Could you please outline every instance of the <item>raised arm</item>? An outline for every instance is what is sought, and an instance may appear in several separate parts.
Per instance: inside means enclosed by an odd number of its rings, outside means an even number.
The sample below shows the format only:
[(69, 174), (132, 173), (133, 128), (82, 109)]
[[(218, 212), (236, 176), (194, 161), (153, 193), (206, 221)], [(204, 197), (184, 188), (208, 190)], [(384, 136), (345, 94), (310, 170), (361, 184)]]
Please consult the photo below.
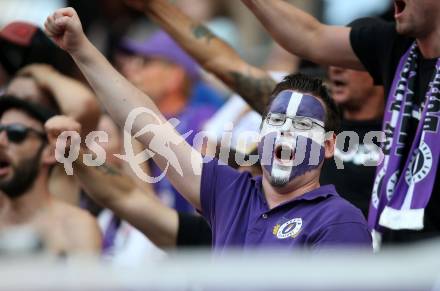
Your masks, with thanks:
[(263, 70), (246, 63), (233, 48), (213, 34), (210, 30), (201, 23), (196, 22), (182, 12), (174, 5), (165, 0), (125, 0), (129, 5), (145, 13), (153, 19), (159, 24), (206, 70), (214, 74), (234, 91), (244, 98), (251, 107), (260, 113), (264, 112), (271, 92), (275, 86), (275, 81)]
[(178, 216), (176, 211), (163, 205), (154, 195), (152, 192), (148, 193), (141, 190), (130, 177), (126, 175), (116, 168), (106, 164), (98, 167), (90, 167), (84, 164), (82, 158), (84, 152), (80, 152), (80, 157), (74, 164), (74, 171), (82, 187), (91, 198), (101, 205), (113, 211), (119, 217), (125, 220), (142, 232), (154, 243), (161, 248), (167, 248), (176, 246), (178, 228)]
[[(176, 211), (163, 205), (155, 196), (151, 187), (145, 187), (141, 190), (131, 178), (123, 173), (117, 168), (107, 164), (97, 167), (87, 166), (84, 162), (85, 149), (81, 148), (79, 158), (73, 163), (74, 173), (84, 190), (91, 198), (104, 207), (110, 209), (119, 217), (127, 221), (142, 232), (158, 246), (163, 248), (176, 246), (178, 227), (178, 216)], [(67, 131), (73, 131), (80, 132), (81, 126), (71, 118), (64, 116), (58, 116), (51, 119), (46, 123), (45, 127), (52, 145), (55, 146), (56, 140), (60, 133)]]
[(167, 169), (167, 176), (174, 186), (195, 208), (200, 209), (200, 186), (202, 162), (202, 156), (188, 144), (166, 120), (150, 98), (139, 90), (118, 73), (98, 50), (92, 45), (83, 32), (79, 18), (74, 9), (70, 8), (64, 8), (56, 11), (53, 15), (49, 16), (45, 24), (47, 34), (62, 48), (69, 52), (80, 69), (115, 122), (123, 128), (128, 117), (132, 117), (133, 125), (129, 130), (134, 134), (138, 134), (137, 139), (149, 150), (153, 153), (153, 158), (160, 168)]
[(241, 0), (255, 15), (279, 44), (292, 53), (304, 59), (310, 60), (316, 63), (324, 65), (331, 65), (356, 69), (364, 69), (351, 47), (349, 36), (351, 28), (325, 25), (321, 23), (313, 17), (290, 4), (282, 0)]
[(23, 69), (18, 72), (19, 75), (30, 76), (43, 88), (51, 93), (54, 97), (61, 110), (62, 114), (69, 116), (81, 123), (83, 131), (83, 135), (85, 136), (96, 128), (100, 117), (100, 108), (95, 96), (92, 91), (79, 81), (62, 74), (49, 65), (43, 64), (33, 64), (23, 68)]

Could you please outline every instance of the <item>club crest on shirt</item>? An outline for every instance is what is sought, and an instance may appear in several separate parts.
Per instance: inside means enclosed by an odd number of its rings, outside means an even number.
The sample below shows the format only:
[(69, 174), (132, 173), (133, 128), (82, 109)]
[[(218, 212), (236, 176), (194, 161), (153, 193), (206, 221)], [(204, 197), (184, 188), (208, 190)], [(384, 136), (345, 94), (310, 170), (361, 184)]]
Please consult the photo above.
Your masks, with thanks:
[(295, 238), (300, 232), (302, 228), (302, 218), (295, 218), (281, 224), (274, 225), (276, 226), (273, 229), (273, 233), (278, 239)]

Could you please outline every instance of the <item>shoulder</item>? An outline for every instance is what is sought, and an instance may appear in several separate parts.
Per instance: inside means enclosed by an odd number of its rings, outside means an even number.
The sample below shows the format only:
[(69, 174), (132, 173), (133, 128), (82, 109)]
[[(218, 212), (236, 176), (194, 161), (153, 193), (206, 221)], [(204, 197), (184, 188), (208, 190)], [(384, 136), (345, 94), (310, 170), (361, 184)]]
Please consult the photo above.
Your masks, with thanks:
[(371, 17), (362, 18), (355, 20), (347, 25), (351, 28), (350, 37), (350, 41), (353, 47), (356, 48), (357, 44), (366, 41), (372, 42), (393, 39), (398, 37), (395, 24), (391, 22), (386, 21), (379, 18)]
[(332, 210), (326, 212), (326, 216), (320, 221), (320, 225), (316, 229), (310, 236), (312, 248), (316, 250), (319, 249), (338, 246), (342, 245), (346, 246), (350, 245), (371, 248), (371, 235), (368, 229), (367, 223), (360, 210), (342, 198), (337, 196), (332, 196), (329, 200), (330, 205), (326, 205)]
[(394, 70), (399, 60), (414, 40), (398, 34), (396, 30), (396, 25), (392, 22), (388, 22), (378, 18), (363, 18), (354, 21), (348, 25), (351, 27), (350, 38), (350, 42), (353, 50), (358, 58), (362, 63), (365, 69), (371, 74), (374, 79), (376, 84), (383, 84), (387, 86), (391, 78), (394, 74)]
[(348, 24), (348, 27), (351, 27), (352, 29), (365, 28), (373, 29), (379, 27), (383, 28), (387, 28), (395, 32), (395, 24), (392, 22), (386, 21), (382, 19), (375, 17), (363, 17), (365, 18), (360, 18), (355, 20)]
[(359, 209), (343, 198), (338, 195), (333, 195), (335, 196), (330, 197), (328, 201), (331, 210), (328, 212), (325, 225), (329, 225), (341, 223), (358, 223), (366, 226), (366, 221), (360, 209)]
[(376, 42), (384, 42), (388, 45), (391, 45), (399, 47), (402, 46), (405, 48), (409, 47), (414, 41), (414, 39), (401, 35), (397, 32), (395, 23), (388, 21), (375, 17), (368, 17), (366, 18), (362, 18), (355, 20), (348, 25), (351, 29), (350, 36), (350, 40), (353, 46), (355, 43), (353, 42), (363, 42), (367, 41)]
[(72, 252), (89, 253), (99, 253), (101, 248), (101, 231), (95, 218), (86, 211), (79, 208), (60, 201), (54, 201), (53, 207), (56, 219), (60, 222), (65, 232), (65, 235), (69, 243), (69, 248)]
[(100, 233), (99, 227), (96, 219), (88, 212), (78, 207), (73, 206), (68, 204), (61, 201), (54, 202), (54, 206), (57, 218), (62, 221), (64, 226), (72, 233), (92, 234), (97, 232)]
[(245, 186), (250, 185), (255, 182), (252, 176), (249, 172), (241, 172), (226, 164), (214, 158), (214, 159), (205, 163), (204, 164), (202, 172), (202, 181), (209, 183), (211, 187), (215, 185), (219, 190), (225, 190), (229, 191), (232, 188), (240, 188)]
[(213, 225), (215, 214), (229, 214), (240, 208), (241, 205), (247, 201), (257, 187), (257, 183), (255, 179), (254, 180), (249, 172), (245, 172), (241, 173), (229, 166), (223, 164), (215, 159), (203, 165), (201, 184), (201, 198), (202, 212), (205, 218)]

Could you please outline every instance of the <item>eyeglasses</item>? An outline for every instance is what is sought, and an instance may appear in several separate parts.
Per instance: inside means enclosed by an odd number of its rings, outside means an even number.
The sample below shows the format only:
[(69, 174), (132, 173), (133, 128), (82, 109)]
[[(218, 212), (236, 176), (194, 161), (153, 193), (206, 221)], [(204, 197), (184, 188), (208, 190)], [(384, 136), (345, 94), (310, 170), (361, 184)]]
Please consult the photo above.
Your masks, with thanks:
[(280, 126), (284, 125), (287, 119), (291, 119), (294, 128), (300, 130), (309, 130), (313, 128), (313, 125), (317, 125), (321, 127), (322, 128), (324, 128), (324, 126), (318, 123), (313, 121), (311, 118), (303, 117), (292, 117), (285, 115), (287, 114), (275, 113), (269, 113), (266, 117), (266, 121), (267, 121), (269, 125), (276, 126)]
[(46, 134), (35, 129), (19, 124), (1, 125), (0, 123), (0, 133), (4, 131), (6, 131), (7, 136), (9, 141), (18, 144), (24, 141), (27, 137), (29, 133), (33, 133), (37, 135), (39, 137), (45, 140), (46, 140)]

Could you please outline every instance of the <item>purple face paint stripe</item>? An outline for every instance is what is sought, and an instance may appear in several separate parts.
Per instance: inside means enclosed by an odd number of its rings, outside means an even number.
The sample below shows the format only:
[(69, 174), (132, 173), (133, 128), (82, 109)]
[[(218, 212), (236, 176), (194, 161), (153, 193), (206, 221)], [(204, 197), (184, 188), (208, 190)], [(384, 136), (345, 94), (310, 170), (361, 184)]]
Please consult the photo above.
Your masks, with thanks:
[(270, 107), (269, 112), (287, 114), (287, 109), (293, 92), (295, 91), (289, 90), (284, 90), (278, 94), (272, 102), (272, 103)]
[(297, 112), (296, 115), (298, 116), (302, 116), (314, 118), (323, 122), (325, 122), (325, 110), (323, 106), (319, 100), (317, 98), (310, 95), (303, 95), (303, 97)]
[[(318, 168), (324, 159), (325, 152), (323, 147), (317, 144), (310, 139), (306, 138), (300, 135), (297, 139), (297, 146), (295, 150), (295, 155), (301, 155), (301, 160), (304, 156), (302, 163), (293, 168), (290, 174), (290, 180), (291, 180), (306, 173), (307, 172)], [(304, 154), (296, 152), (301, 148), (305, 150)]]
[[(269, 111), (275, 113), (279, 113), (298, 116), (308, 117), (316, 119), (320, 121), (325, 122), (325, 110), (323, 106), (319, 100), (315, 97), (307, 94), (303, 94), (292, 90), (284, 90), (278, 94), (271, 104)], [(296, 113), (288, 113), (288, 109), (291, 104), (298, 100), (290, 100), (293, 98), (301, 98), (298, 106), (290, 106), (291, 107), (297, 107)]]

